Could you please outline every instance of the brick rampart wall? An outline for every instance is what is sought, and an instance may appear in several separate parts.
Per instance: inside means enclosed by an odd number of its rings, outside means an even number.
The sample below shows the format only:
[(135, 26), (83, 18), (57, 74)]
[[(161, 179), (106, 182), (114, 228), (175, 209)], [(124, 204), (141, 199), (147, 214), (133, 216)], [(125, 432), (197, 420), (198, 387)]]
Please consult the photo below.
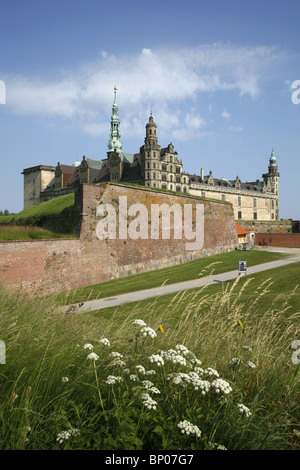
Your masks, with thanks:
[[(201, 257), (224, 252), (235, 249), (237, 238), (232, 206), (228, 204), (147, 190), (111, 184), (104, 187), (100, 186), (84, 184), (77, 191), (75, 202), (82, 214), (79, 239), (34, 240), (30, 241), (0, 242), (0, 282), (13, 288), (21, 288), (30, 292), (36, 292), (42, 295), (90, 285), (111, 279), (179, 264)], [(132, 204), (143, 204), (150, 214), (152, 204), (179, 204), (184, 214), (184, 204), (204, 204), (204, 244), (201, 249), (192, 251), (186, 250), (186, 240), (183, 233), (182, 239), (174, 239), (172, 232), (170, 239), (151, 239), (150, 234), (151, 217), (149, 221), (149, 238), (133, 240), (129, 237), (123, 240), (115, 239), (100, 240), (96, 233), (97, 225), (100, 219), (97, 215), (97, 208), (104, 203), (113, 204), (118, 219), (120, 209), (119, 196), (126, 196), (128, 209)], [(126, 223), (128, 228), (134, 218), (128, 216)]]
[(278, 234), (280, 233), (255, 233), (255, 245), (266, 246), (288, 247), (295, 248), (300, 248), (300, 234), (298, 233)]

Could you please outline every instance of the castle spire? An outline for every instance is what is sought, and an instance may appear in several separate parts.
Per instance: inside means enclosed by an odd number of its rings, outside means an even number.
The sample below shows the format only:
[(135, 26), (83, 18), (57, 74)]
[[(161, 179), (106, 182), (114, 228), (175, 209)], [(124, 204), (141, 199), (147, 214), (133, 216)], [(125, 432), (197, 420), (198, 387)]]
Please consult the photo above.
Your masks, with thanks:
[(117, 88), (115, 85), (114, 90), (114, 102), (112, 108), (111, 124), (110, 133), (110, 139), (108, 143), (108, 152), (113, 152), (115, 149), (117, 152), (121, 152), (122, 148), (121, 136), (119, 128), (120, 126), (120, 122), (118, 112), (117, 98), (116, 96), (117, 92)]

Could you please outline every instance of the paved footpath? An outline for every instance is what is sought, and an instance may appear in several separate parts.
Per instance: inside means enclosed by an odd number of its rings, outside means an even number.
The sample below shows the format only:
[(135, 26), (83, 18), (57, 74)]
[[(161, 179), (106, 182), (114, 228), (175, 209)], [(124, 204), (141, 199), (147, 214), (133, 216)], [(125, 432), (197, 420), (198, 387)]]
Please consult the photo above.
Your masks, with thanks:
[[(235, 279), (238, 277), (238, 270), (234, 270), (193, 280), (175, 283), (176, 284), (165, 285), (154, 288), (127, 293), (105, 298), (92, 300), (64, 307), (64, 310), (69, 313), (83, 313), (98, 310), (109, 307), (115, 307), (124, 304), (143, 300), (163, 295), (171, 294), (190, 289), (199, 288), (208, 285)], [(252, 274), (270, 269), (276, 268), (300, 261), (300, 250), (294, 249), (287, 250), (283, 249), (282, 252), (289, 253), (290, 256), (284, 259), (253, 266), (247, 268), (247, 275)], [(281, 251), (279, 249), (275, 251)]]

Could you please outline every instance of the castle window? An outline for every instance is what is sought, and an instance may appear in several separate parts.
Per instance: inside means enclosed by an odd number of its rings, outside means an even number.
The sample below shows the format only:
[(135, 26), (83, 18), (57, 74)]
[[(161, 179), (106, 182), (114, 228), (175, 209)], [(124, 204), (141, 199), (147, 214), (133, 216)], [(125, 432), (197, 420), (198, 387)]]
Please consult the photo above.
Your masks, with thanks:
[(171, 164), (170, 167), (170, 172), (173, 172), (173, 168)]
[(147, 167), (149, 170), (150, 167), (150, 163), (148, 161), (147, 163)]
[(162, 186), (162, 189), (167, 189), (167, 188), (166, 184), (162, 184), (161, 188)]
[(147, 179), (150, 179), (150, 173), (148, 171), (147, 175)]
[(152, 134), (152, 130), (150, 128), (149, 133), (150, 134)]
[(185, 177), (183, 179), (185, 185), (186, 181), (186, 178)]
[(240, 210), (238, 213), (238, 219), (242, 219), (242, 213)]
[(271, 207), (273, 211), (274, 208), (274, 200), (271, 201)]
[(156, 152), (153, 152), (153, 156), (155, 159), (156, 155)]
[(256, 208), (257, 206), (257, 199), (255, 198), (253, 198), (253, 207)]
[(180, 174), (180, 167), (178, 167), (180, 166), (176, 167), (176, 173), (179, 174)]
[(156, 179), (156, 173), (153, 173), (153, 179)]
[(170, 161), (172, 164), (173, 161), (173, 157), (171, 155), (170, 157)]
[(242, 205), (242, 200), (241, 196), (238, 196), (238, 206), (241, 207)]
[(153, 164), (153, 168), (155, 169), (156, 168), (156, 164), (154, 162)]
[(206, 195), (205, 191), (201, 191), (201, 196), (204, 197), (205, 197), (205, 193)]
[(162, 181), (166, 181), (166, 175), (164, 174), (162, 174)]
[(176, 182), (179, 183), (180, 183), (180, 175), (176, 175)]
[(222, 194), (222, 201), (226, 201), (226, 195), (224, 194)]
[(257, 220), (257, 212), (254, 212), (254, 220)]
[(167, 168), (165, 164), (163, 164), (162, 167), (162, 171), (167, 171)]
[(181, 187), (180, 186), (176, 186), (176, 192), (180, 192), (181, 191)]
[(184, 194), (185, 193), (187, 192), (186, 187), (183, 188), (183, 189)]

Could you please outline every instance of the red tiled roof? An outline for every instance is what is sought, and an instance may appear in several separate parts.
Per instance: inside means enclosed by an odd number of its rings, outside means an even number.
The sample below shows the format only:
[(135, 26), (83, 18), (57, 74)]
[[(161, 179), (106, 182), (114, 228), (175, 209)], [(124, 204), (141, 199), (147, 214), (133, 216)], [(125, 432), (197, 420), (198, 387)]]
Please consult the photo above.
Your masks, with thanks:
[(236, 225), (237, 233), (239, 235), (245, 235), (249, 233), (249, 232), (242, 227), (236, 222), (235, 221)]

